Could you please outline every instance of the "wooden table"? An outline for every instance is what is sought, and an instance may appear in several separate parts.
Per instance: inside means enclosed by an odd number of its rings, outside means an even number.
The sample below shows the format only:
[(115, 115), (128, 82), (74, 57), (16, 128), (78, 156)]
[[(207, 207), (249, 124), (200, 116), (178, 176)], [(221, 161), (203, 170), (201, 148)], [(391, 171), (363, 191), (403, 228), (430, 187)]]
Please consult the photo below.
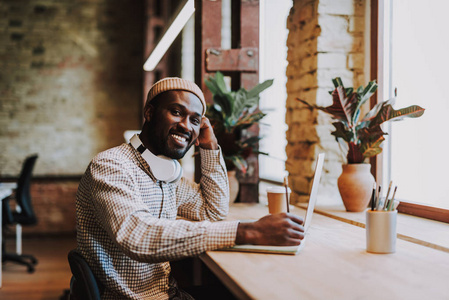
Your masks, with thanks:
[[(0, 183), (0, 201), (2, 201), (6, 199), (12, 194), (13, 190), (17, 187), (17, 183)], [(2, 286), (2, 258), (1, 260), (2, 254), (2, 250), (0, 247), (0, 289)], [(0, 224), (2, 224), (2, 203), (0, 203)], [(2, 230), (0, 230), (0, 243), (4, 242), (3, 241), (2, 238)]]
[[(305, 246), (301, 252), (295, 256), (214, 251), (207, 252), (200, 257), (209, 269), (240, 299), (414, 299), (449, 299), (449, 253), (400, 239), (397, 240), (396, 253), (390, 254), (373, 254), (366, 252), (366, 242), (365, 229), (357, 226), (315, 213)], [(258, 204), (233, 204), (228, 219), (256, 219), (266, 214), (267, 208)], [(304, 216), (305, 210), (294, 207), (291, 212)]]

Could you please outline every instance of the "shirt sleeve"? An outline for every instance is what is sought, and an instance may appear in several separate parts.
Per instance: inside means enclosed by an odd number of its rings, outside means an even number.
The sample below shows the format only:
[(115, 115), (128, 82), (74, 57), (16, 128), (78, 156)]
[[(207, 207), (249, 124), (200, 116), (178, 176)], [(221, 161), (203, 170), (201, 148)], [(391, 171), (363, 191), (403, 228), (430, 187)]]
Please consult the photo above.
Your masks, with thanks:
[(138, 188), (134, 178), (125, 162), (107, 158), (103, 158), (93, 162), (90, 166), (92, 199), (96, 217), (102, 227), (123, 252), (133, 259), (144, 262), (156, 262), (167, 261), (197, 255), (205, 251), (234, 245), (238, 222), (219, 222), (213, 223), (208, 221), (194, 222), (183, 220), (174, 220), (160, 219), (152, 214), (144, 202)]
[(192, 220), (209, 220), (216, 221), (224, 219), (227, 215), (229, 211), (229, 186), (226, 168), (221, 150), (208, 150), (200, 148), (201, 162), (201, 177), (200, 184), (188, 182), (184, 178), (180, 183), (177, 190), (178, 208), (178, 215)]

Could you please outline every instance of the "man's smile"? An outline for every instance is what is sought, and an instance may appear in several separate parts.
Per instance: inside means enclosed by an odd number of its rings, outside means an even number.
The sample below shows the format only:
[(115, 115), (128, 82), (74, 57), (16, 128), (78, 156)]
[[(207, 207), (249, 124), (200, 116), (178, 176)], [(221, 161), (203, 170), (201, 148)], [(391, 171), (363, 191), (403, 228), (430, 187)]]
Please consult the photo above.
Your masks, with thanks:
[(173, 139), (174, 141), (183, 146), (187, 146), (186, 145), (190, 139), (190, 137), (188, 136), (182, 135), (175, 133), (171, 133), (170, 135)]

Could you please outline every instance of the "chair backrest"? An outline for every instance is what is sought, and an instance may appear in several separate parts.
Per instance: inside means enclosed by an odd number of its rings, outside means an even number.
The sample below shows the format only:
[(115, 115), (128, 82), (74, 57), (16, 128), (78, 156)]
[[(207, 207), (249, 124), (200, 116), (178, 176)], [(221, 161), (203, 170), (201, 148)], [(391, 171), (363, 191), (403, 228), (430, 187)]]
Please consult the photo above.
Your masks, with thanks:
[(70, 285), (70, 289), (71, 299), (94, 300), (101, 300), (101, 293), (103, 288), (100, 282), (96, 278), (93, 273), (83, 256), (75, 250), (71, 250), (68, 255), (68, 259), (72, 274), (73, 274)]
[(30, 185), (32, 177), (32, 174), (38, 155), (35, 154), (27, 157), (23, 163), (21, 172), (19, 178), (16, 191), (16, 201), (20, 208), (21, 223), (34, 224), (37, 222), (32, 205), (31, 200), (30, 189)]

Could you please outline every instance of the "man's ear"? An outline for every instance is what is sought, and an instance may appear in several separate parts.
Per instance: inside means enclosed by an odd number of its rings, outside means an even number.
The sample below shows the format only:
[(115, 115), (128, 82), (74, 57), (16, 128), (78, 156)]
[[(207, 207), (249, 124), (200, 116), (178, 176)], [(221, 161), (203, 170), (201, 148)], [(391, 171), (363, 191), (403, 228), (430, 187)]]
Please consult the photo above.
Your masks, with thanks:
[(153, 114), (154, 110), (154, 106), (150, 104), (145, 108), (144, 117), (146, 122), (149, 122)]

